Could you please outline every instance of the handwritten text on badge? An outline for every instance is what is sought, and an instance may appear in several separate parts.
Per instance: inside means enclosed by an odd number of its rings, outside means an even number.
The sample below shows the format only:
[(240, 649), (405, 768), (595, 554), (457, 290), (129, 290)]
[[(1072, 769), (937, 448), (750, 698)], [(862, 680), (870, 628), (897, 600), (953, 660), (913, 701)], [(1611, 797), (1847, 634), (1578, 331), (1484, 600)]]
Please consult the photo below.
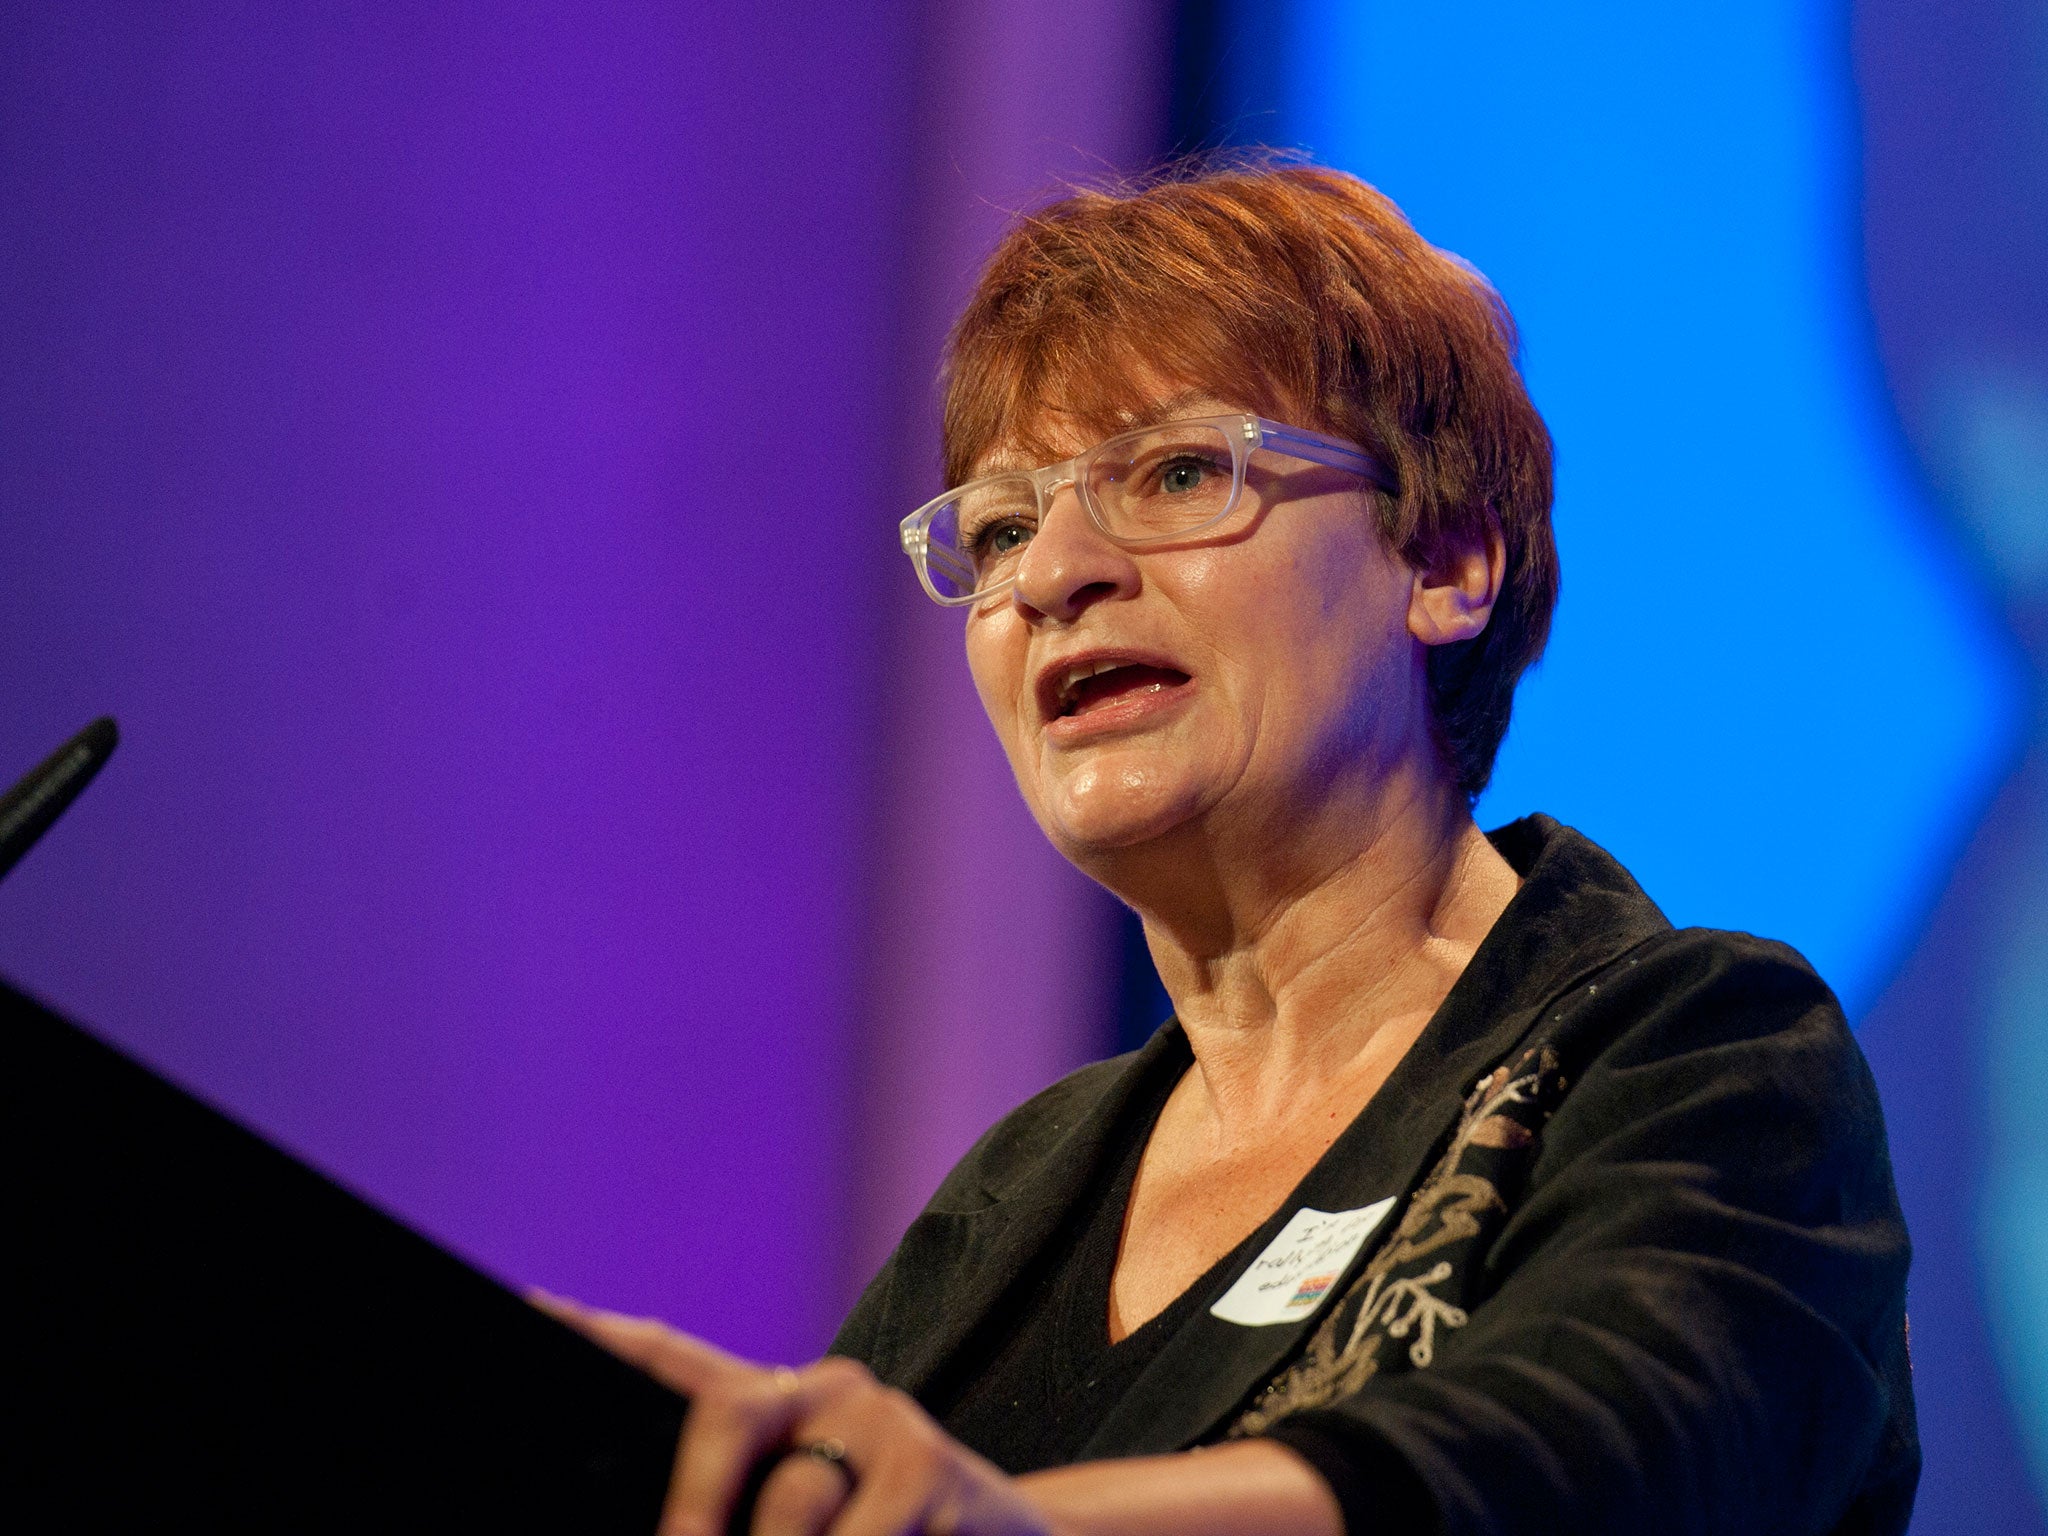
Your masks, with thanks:
[(1396, 1202), (1392, 1196), (1355, 1210), (1331, 1213), (1305, 1208), (1299, 1209), (1270, 1244), (1210, 1310), (1218, 1319), (1247, 1326), (1264, 1326), (1296, 1322), (1314, 1314), (1365, 1241)]

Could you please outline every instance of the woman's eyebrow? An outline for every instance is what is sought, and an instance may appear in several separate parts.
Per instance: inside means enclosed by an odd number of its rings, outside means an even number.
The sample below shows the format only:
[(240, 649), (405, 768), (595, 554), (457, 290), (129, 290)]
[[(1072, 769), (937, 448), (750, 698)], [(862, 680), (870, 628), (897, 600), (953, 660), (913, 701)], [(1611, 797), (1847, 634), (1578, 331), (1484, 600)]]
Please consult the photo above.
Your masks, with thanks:
[(1174, 420), (1190, 406), (1203, 403), (1216, 403), (1216, 397), (1203, 387), (1191, 387), (1165, 399), (1158, 401), (1135, 413), (1127, 413), (1123, 418), (1125, 427), (1134, 429), (1148, 427)]
[[(1179, 419), (1191, 406), (1204, 404), (1215, 405), (1219, 411), (1228, 409), (1220, 405), (1215, 395), (1205, 388), (1195, 385), (1133, 411), (1120, 412), (1117, 418), (1116, 432), (1142, 429)], [(976, 462), (970, 480), (996, 475), (1028, 472), (1043, 465), (1029, 464), (1021, 454), (1008, 450), (999, 450)]]

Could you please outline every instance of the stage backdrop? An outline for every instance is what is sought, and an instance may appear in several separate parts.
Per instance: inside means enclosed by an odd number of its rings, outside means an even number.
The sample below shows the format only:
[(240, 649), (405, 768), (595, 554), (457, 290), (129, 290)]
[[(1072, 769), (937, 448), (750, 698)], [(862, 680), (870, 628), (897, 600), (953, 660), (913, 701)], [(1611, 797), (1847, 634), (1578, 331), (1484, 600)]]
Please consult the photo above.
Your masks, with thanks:
[(127, 740), (100, 781), (0, 893), (0, 966), (506, 1277), (684, 1321), (732, 1347), (782, 1359), (821, 1348), (845, 1302), (853, 1064), (869, 788), (884, 677), (878, 604), (898, 479), (890, 382), (904, 237), (915, 16), (907, 4), (274, 7), (207, 3), (8, 7), (0, 47), (0, 761), (19, 772), (92, 714), (117, 714)]

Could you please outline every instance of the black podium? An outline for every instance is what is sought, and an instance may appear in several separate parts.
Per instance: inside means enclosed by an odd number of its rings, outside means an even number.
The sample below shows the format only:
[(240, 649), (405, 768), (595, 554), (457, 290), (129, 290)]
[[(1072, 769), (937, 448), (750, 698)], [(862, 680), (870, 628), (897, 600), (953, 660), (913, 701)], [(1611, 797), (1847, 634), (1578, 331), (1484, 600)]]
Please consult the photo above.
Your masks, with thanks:
[(0, 983), (0, 1137), (4, 1137), (6, 1352), (8, 1527), (23, 1531), (504, 1532), (649, 1533), (657, 1519), (685, 1403), (491, 1280), (5, 983)]

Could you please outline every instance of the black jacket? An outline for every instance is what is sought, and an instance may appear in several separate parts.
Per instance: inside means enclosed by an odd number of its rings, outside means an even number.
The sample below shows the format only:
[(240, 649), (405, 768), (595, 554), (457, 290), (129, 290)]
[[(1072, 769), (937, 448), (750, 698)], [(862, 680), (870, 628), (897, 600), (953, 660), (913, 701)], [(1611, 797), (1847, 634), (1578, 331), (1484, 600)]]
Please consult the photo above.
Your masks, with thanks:
[[(1673, 929), (1617, 862), (1572, 830), (1534, 816), (1491, 835), (1525, 881), (1435, 1016), (1375, 1098), (1267, 1224), (1273, 1234), (1301, 1206), (1337, 1212), (1400, 1196), (1318, 1312), (1299, 1323), (1247, 1328), (1197, 1311), (1089, 1440), (1085, 1459), (1162, 1452), (1245, 1433), (1268, 1433), (1301, 1449), (1330, 1479), (1349, 1516), (1458, 1533), (1897, 1533), (1905, 1528), (1919, 1465), (1903, 1325), (1907, 1250), (1874, 1085), (1832, 995), (1796, 952), (1743, 934)], [(977, 1327), (1000, 1326), (1007, 1293), (1096, 1180), (1125, 1110), (1190, 1064), (1186, 1037), (1171, 1023), (1139, 1052), (1077, 1071), (1004, 1118), (954, 1169), (857, 1305), (833, 1346), (914, 1395), (931, 1388)]]

